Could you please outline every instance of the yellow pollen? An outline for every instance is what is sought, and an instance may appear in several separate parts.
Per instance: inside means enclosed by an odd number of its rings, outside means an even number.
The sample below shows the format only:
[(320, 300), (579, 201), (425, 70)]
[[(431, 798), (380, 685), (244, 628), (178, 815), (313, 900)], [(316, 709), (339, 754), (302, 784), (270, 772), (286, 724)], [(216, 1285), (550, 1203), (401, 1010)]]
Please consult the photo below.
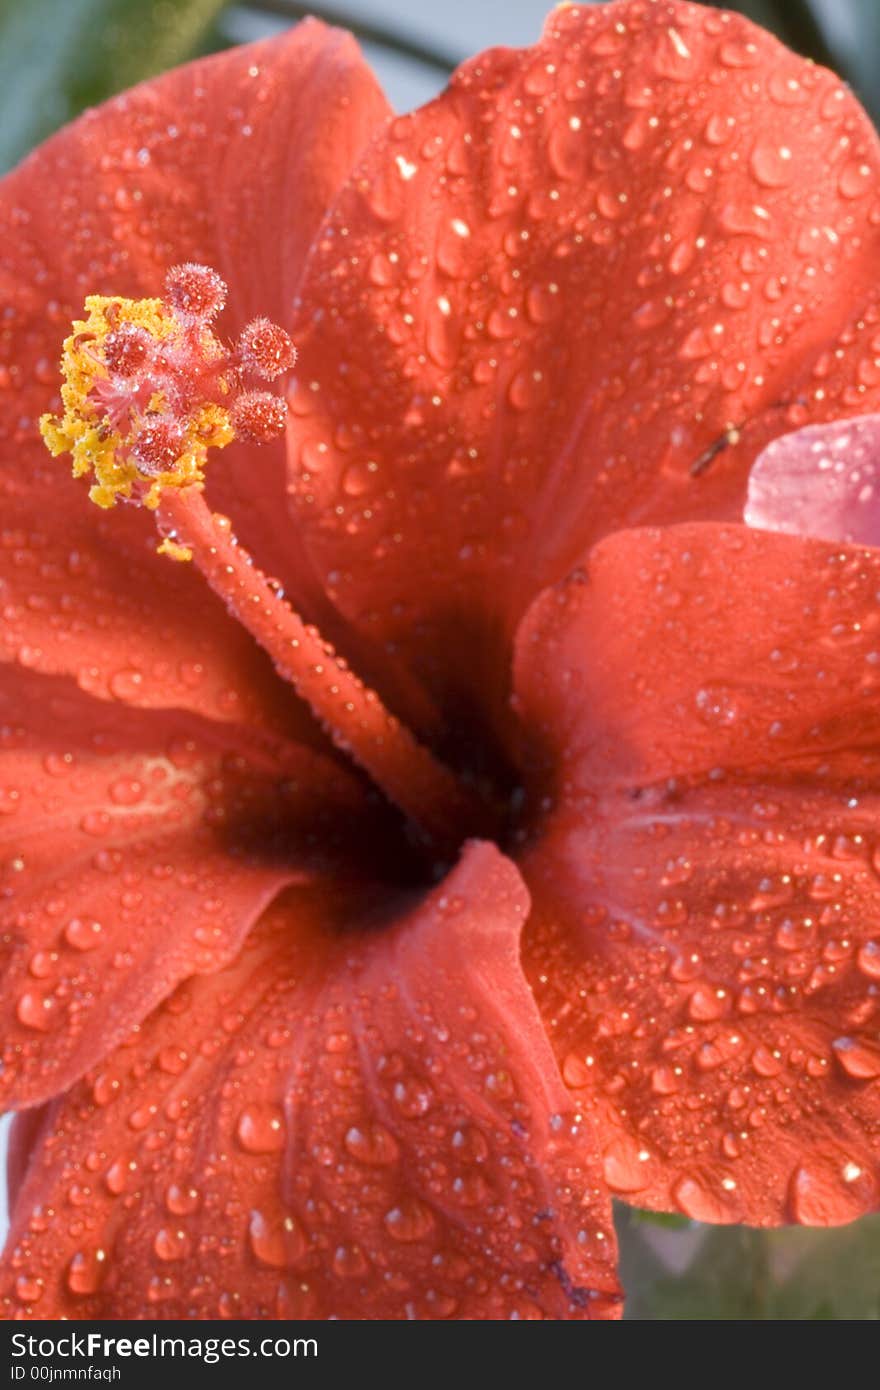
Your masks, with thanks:
[(169, 537), (165, 537), (157, 547), (157, 553), (165, 555), (178, 562), (190, 562), (193, 557), (193, 551), (189, 546), (178, 543)]
[[(61, 363), (63, 412), (58, 416), (46, 413), (40, 420), (40, 432), (52, 456), (71, 453), (73, 477), (90, 477), (89, 499), (102, 508), (112, 508), (120, 498), (135, 500), (154, 510), (166, 489), (179, 489), (203, 483), (207, 450), (226, 447), (236, 436), (227, 409), (211, 400), (180, 416), (181, 434), (180, 452), (170, 465), (162, 470), (144, 467), (131, 451), (139, 432), (166, 408), (174, 408), (159, 389), (144, 399), (145, 387), (134, 382), (127, 400), (105, 365), (103, 347), (110, 333), (126, 324), (143, 329), (157, 345), (166, 341), (170, 350), (180, 330), (180, 324), (161, 299), (131, 299), (93, 295), (85, 300), (85, 317), (74, 322), (72, 333), (64, 341)], [(224, 351), (208, 327), (197, 330), (200, 359), (207, 364), (222, 357)], [(182, 553), (186, 548), (166, 540), (159, 549), (177, 559), (190, 558)], [(218, 393), (224, 394), (222, 375), (217, 382)], [(114, 411), (114, 388), (118, 407)]]

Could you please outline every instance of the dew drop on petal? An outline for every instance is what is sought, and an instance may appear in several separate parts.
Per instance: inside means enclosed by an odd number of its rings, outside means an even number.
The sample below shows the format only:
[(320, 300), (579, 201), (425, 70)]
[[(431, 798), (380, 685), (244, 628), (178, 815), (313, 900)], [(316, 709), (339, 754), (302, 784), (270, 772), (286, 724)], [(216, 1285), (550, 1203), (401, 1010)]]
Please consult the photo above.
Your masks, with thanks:
[(236, 1132), (240, 1145), (248, 1152), (256, 1154), (279, 1152), (284, 1148), (286, 1140), (284, 1117), (279, 1106), (264, 1103), (253, 1105), (243, 1110), (238, 1120)]

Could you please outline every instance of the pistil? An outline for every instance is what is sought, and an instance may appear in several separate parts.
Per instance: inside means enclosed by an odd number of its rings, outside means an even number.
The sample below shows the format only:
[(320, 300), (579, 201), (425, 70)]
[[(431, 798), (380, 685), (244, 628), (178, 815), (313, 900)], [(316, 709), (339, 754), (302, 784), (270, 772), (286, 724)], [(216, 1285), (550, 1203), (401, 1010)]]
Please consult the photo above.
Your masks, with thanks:
[(336, 746), (349, 755), (411, 820), (435, 853), (453, 853), (468, 835), (492, 833), (493, 814), (478, 795), (458, 781), (355, 674), (314, 626), (306, 624), (235, 538), (229, 519), (211, 513), (202, 493), (208, 450), (227, 446), (235, 437), (262, 444), (281, 434), (288, 412), (284, 397), (247, 385), (248, 375), (271, 381), (294, 366), (297, 354), (284, 329), (264, 318), (253, 319), (230, 348), (223, 345), (212, 326), (226, 300), (226, 286), (211, 268), (188, 263), (168, 271), (165, 299), (135, 300), (92, 295), (86, 302), (86, 312), (64, 344), (61, 416), (44, 415), (40, 428), (52, 454), (71, 453), (74, 475), (90, 479), (90, 500), (104, 508), (133, 503), (155, 511), (161, 539), (158, 551), (176, 561), (192, 561), (229, 610), (267, 652), (279, 673), (308, 705)]

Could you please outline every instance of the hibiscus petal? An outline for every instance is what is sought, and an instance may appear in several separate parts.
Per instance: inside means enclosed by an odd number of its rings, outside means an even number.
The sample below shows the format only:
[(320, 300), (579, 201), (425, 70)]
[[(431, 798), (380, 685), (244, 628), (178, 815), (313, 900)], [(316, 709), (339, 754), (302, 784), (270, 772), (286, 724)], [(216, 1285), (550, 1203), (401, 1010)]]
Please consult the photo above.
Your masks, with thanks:
[(233, 956), (247, 930), (281, 886), (326, 863), (334, 848), (333, 835), (351, 842), (351, 821), (360, 813), (376, 820), (361, 789), (348, 774), (312, 751), (177, 712), (123, 710), (86, 697), (70, 682), (20, 673), (4, 685), (0, 700), (0, 744), (3, 766), (0, 808), (0, 1109), (39, 1102), (68, 1085), (118, 1041), (189, 973), (214, 969)]
[(614, 1316), (619, 1309), (609, 1204), (597, 1187), (592, 1160), (573, 1143), (578, 1128), (518, 962), (518, 939), (529, 898), (513, 865), (489, 844), (472, 844), (448, 880), (416, 908), (405, 905), (376, 932), (376, 892), (352, 882), (292, 890), (266, 915), (229, 971), (189, 982), (92, 1078), (56, 1103), (51, 1132), (35, 1154), (18, 1201), (0, 1284), (0, 1306), (23, 1316), (462, 1318)]
[[(211, 263), (229, 280), (233, 301), (221, 329), (228, 333), (258, 313), (285, 320), (305, 253), (330, 197), (387, 107), (350, 37), (309, 22), (271, 42), (235, 49), (167, 74), (89, 113), (44, 145), (0, 185), (0, 289), (5, 309), (0, 344), (0, 596), (5, 622), (0, 654), (46, 672), (71, 674), (92, 692), (140, 704), (184, 706), (215, 717), (252, 718), (268, 668), (196, 574), (157, 557), (153, 520), (136, 508), (117, 508), (109, 515), (88, 504), (82, 483), (71, 480), (67, 460), (49, 458), (37, 432), (37, 419), (55, 403), (61, 340), (87, 293), (157, 294), (169, 264), (190, 259)], [(287, 587), (302, 576), (289, 528), (277, 524), (285, 512), (283, 446), (257, 452), (234, 443), (215, 468), (212, 501), (233, 516), (238, 536)]]
[(607, 1181), (632, 1201), (714, 1221), (837, 1223), (877, 1206), (880, 1187), (880, 656), (880, 554), (736, 528), (697, 525), (621, 534), (601, 543), (585, 576), (539, 598), (519, 634), (517, 686), (532, 753), (531, 794), (546, 801), (523, 868), (540, 910), (529, 920), (528, 969), (573, 1096), (595, 1105), (604, 1134)]
[(880, 544), (880, 415), (868, 415), (827, 424), (809, 426), (776, 439), (761, 453), (750, 473), (745, 518), (748, 524), (761, 529), (871, 545)]
[(631, 3), (556, 8), (534, 49), (489, 51), (463, 66), (437, 101), (394, 123), (374, 140), (328, 216), (303, 277), (297, 331), (304, 365), (294, 402), (290, 472), (293, 502), (317, 568), (344, 613), (378, 639), (402, 647), (439, 690), (491, 691), (505, 676), (497, 654), (531, 597), (566, 571), (601, 534), (635, 522), (741, 516), (748, 467), (765, 441), (800, 420), (840, 413), (842, 403), (879, 399), (864, 307), (876, 300), (878, 144), (867, 118), (835, 77), (794, 56), (742, 18), (692, 5)]
[(51, 1111), (51, 1104), (22, 1111), (9, 1117), (9, 1126), (5, 1170), (7, 1212), (13, 1209), (26, 1174), (32, 1155), (41, 1135), (44, 1122)]

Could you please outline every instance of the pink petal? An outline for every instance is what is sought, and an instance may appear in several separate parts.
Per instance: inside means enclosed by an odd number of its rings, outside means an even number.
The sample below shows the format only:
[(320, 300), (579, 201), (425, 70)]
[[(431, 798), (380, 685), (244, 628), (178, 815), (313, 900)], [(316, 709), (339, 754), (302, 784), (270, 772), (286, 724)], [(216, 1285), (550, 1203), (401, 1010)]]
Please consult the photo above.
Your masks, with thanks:
[(867, 415), (820, 425), (812, 425), (774, 440), (762, 451), (751, 471), (744, 517), (748, 524), (760, 529), (868, 545), (880, 545), (880, 415)]

